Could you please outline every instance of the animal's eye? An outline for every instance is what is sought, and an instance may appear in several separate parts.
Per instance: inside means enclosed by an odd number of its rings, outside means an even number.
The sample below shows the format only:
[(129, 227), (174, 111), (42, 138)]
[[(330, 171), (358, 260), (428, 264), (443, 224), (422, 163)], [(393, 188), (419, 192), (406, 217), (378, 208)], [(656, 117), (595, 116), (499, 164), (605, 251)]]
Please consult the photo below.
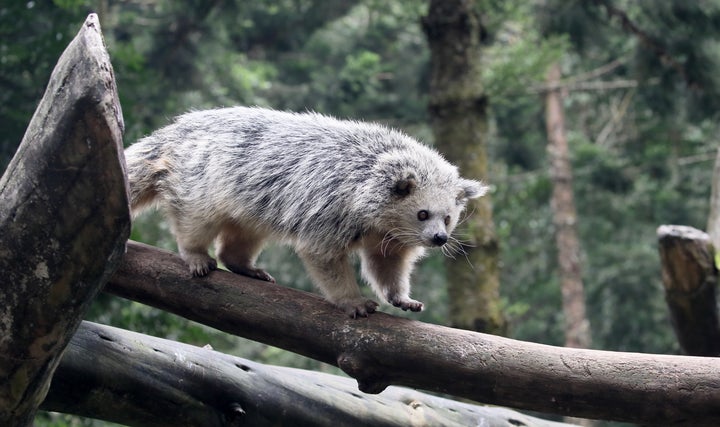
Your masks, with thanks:
[(426, 210), (420, 210), (417, 215), (418, 219), (418, 220), (423, 221), (427, 220), (429, 217), (429, 212)]
[(447, 226), (449, 226), (451, 219), (451, 218), (449, 215), (444, 218), (444, 224)]

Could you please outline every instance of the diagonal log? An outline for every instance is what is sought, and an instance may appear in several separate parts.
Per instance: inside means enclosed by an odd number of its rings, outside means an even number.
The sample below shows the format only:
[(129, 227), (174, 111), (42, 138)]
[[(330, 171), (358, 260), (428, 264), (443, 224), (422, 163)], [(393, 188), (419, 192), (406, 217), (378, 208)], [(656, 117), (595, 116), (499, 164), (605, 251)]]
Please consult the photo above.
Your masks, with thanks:
[(77, 328), (90, 302), (120, 262), (130, 229), (130, 222), (122, 146), (122, 118), (111, 65), (101, 35), (97, 16), (92, 13), (62, 55), (52, 74), (46, 91), (30, 123), (19, 149), (0, 180), (0, 269), (3, 273), (3, 284), (0, 289), (0, 426), (20, 426), (30, 424), (37, 407), (44, 397), (52, 375), (64, 348)]
[(474, 425), (493, 427), (520, 425), (531, 427), (559, 427), (568, 425), (533, 418), (507, 409), (467, 404), (437, 397), (402, 388), (390, 387), (378, 396), (358, 393), (353, 379), (315, 372), (265, 365), (214, 351), (98, 324), (83, 322), (70, 343), (53, 379), (51, 387), (42, 409), (98, 418), (132, 426), (189, 426), (214, 427), (247, 425), (263, 426), (292, 425), (309, 425), (321, 427), (439, 425), (451, 427)]
[(632, 422), (653, 425), (720, 425), (720, 359), (683, 356), (637, 354), (553, 347), (423, 323), (379, 313), (363, 319), (350, 319), (318, 296), (217, 270), (205, 278), (191, 278), (184, 263), (172, 253), (129, 241), (127, 254), (121, 266), (106, 287), (106, 291), (169, 311), (227, 332), (290, 350), (338, 366), (358, 381), (360, 390), (376, 394), (392, 384), (434, 391), (486, 403), (564, 415)]

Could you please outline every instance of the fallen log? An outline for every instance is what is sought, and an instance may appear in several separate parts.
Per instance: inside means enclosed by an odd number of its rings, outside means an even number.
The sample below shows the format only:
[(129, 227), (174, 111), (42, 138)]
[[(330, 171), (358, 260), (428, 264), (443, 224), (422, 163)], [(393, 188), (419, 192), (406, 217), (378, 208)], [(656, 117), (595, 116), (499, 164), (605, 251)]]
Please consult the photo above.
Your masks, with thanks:
[(46, 91), (31, 121), (19, 148), (0, 181), (0, 266), (4, 284), (0, 289), (0, 426), (21, 426), (31, 424), (37, 407), (43, 399), (63, 350), (78, 326), (89, 304), (119, 263), (130, 231), (130, 222), (122, 146), (122, 118), (111, 64), (104, 46), (97, 16), (93, 14), (88, 17), (81, 29), (62, 55), (52, 74)]
[(683, 356), (638, 354), (553, 347), (423, 323), (379, 313), (360, 319), (350, 319), (319, 296), (221, 271), (212, 272), (207, 278), (191, 278), (185, 265), (175, 254), (130, 241), (127, 254), (121, 266), (106, 287), (105, 291), (163, 309), (227, 332), (280, 347), (339, 367), (358, 381), (359, 389), (369, 393), (379, 393), (391, 384), (439, 392), (480, 402), (570, 416), (623, 421), (654, 425), (720, 425), (720, 359)]
[(327, 427), (436, 425), (461, 427), (471, 425), (494, 427), (521, 425), (529, 427), (560, 427), (569, 425), (542, 420), (503, 408), (488, 407), (459, 402), (392, 386), (379, 395), (359, 394), (352, 379), (323, 373), (265, 365), (202, 348), (84, 321), (70, 343), (56, 371), (49, 393), (41, 408), (47, 410), (74, 414), (139, 427), (181, 426), (216, 427), (248, 425), (257, 426), (301, 425)]

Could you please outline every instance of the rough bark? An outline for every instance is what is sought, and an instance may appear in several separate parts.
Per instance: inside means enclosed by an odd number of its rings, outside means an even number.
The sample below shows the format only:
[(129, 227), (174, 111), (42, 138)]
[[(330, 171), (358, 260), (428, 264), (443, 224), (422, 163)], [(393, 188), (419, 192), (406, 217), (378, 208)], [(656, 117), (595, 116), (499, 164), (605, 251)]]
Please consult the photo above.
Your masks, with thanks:
[(122, 145), (122, 119), (111, 65), (103, 43), (97, 16), (90, 15), (75, 38), (66, 49), (53, 72), (47, 89), (34, 115), (21, 144), (0, 182), (0, 266), (5, 284), (0, 289), (0, 391), (0, 426), (19, 426), (31, 423), (36, 409), (44, 397), (53, 372), (65, 347), (75, 331), (89, 303), (119, 263), (130, 228), (130, 223)]
[[(589, 323), (586, 314), (584, 290), (581, 271), (581, 250), (577, 230), (577, 215), (573, 197), (572, 176), (568, 144), (565, 129), (561, 89), (549, 90), (545, 95), (546, 107), (546, 125), (548, 137), (548, 151), (550, 159), (550, 174), (553, 188), (551, 204), (553, 215), (558, 262), (558, 268), (561, 286), (563, 311), (565, 318), (565, 343), (566, 347), (588, 348), (591, 343)], [(556, 63), (549, 68), (547, 79), (548, 86), (558, 86), (561, 75), (560, 65)]]
[(174, 254), (130, 241), (124, 261), (105, 289), (112, 293), (160, 308), (227, 332), (283, 348), (339, 367), (357, 380), (360, 390), (376, 394), (392, 384), (439, 392), (486, 403), (558, 414), (660, 425), (720, 425), (720, 359), (683, 356), (651, 355), (552, 347), (398, 318), (378, 312), (367, 318), (351, 319), (316, 295), (219, 271), (214, 272), (205, 278), (190, 278), (184, 263)]
[[(459, 166), (462, 174), (471, 178), (487, 179), (487, 154), (488, 122), (487, 101), (480, 79), (480, 72), (482, 64), (481, 49), (484, 31), (472, 0), (431, 0), (428, 14), (423, 20), (423, 26), (430, 48), (431, 56), (429, 113), (436, 146), (450, 161)], [(467, 222), (459, 231), (461, 239), (466, 241), (467, 262), (457, 262), (451, 259), (446, 263), (451, 325), (455, 327), (499, 334), (505, 333), (505, 322), (500, 310), (499, 293), (498, 242), (493, 222), (491, 198), (487, 195), (469, 205)]]
[(423, 425), (504, 427), (514, 425), (549, 427), (566, 425), (530, 417), (507, 409), (467, 404), (425, 394), (404, 388), (390, 387), (378, 395), (359, 394), (353, 379), (309, 371), (265, 365), (205, 349), (84, 321), (71, 342), (57, 369), (48, 396), (40, 408), (95, 418), (133, 426), (190, 426), (212, 427), (248, 425), (261, 426), (291, 425), (324, 426), (396, 426)]
[(674, 330), (681, 346), (687, 354), (701, 356), (720, 356), (720, 324), (718, 318), (716, 292), (718, 281), (718, 271), (715, 265), (713, 247), (707, 234), (691, 227), (663, 225), (657, 230), (664, 288)]

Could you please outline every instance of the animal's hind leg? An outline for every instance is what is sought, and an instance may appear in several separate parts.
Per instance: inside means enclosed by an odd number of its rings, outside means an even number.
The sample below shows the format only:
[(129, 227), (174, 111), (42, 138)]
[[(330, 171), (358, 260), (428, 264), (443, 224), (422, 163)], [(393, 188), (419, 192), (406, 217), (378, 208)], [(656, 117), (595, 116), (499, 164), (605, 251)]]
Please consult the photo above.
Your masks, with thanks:
[(263, 247), (264, 239), (260, 234), (253, 230), (234, 224), (226, 224), (221, 230), (217, 238), (216, 245), (218, 257), (223, 264), (231, 271), (235, 273), (271, 282), (275, 282), (275, 280), (270, 274), (254, 265), (257, 258)]
[(197, 226), (193, 226), (191, 221), (184, 222), (173, 217), (173, 231), (176, 237), (179, 251), (181, 258), (187, 263), (192, 274), (197, 277), (205, 276), (211, 271), (217, 269), (217, 264), (215, 260), (207, 254), (208, 248), (217, 233), (210, 225)]

